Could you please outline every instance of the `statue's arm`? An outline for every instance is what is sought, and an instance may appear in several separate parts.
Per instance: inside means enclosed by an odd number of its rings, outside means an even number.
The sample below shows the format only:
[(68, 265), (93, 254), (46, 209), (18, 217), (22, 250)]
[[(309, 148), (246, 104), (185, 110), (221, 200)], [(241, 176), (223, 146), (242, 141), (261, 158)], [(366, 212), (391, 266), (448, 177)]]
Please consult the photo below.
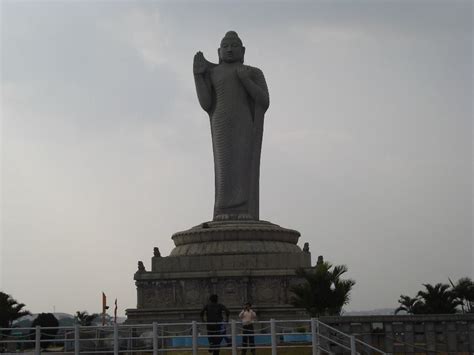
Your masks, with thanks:
[(205, 111), (209, 113), (212, 107), (212, 87), (210, 77), (210, 70), (213, 64), (207, 61), (203, 56), (202, 52), (197, 52), (195, 56), (194, 55), (193, 71), (196, 89), (197, 94), (199, 102), (201, 106)]
[(211, 90), (212, 90), (210, 81), (209, 77), (205, 74), (194, 74), (195, 85), (198, 98), (200, 104), (203, 109), (204, 110), (209, 113), (211, 109), (212, 105), (212, 94)]
[(255, 100), (256, 104), (262, 107), (266, 111), (269, 106), (269, 94), (267, 85), (263, 74), (261, 70), (257, 68), (243, 67), (238, 69), (237, 73), (242, 83), (251, 97)]

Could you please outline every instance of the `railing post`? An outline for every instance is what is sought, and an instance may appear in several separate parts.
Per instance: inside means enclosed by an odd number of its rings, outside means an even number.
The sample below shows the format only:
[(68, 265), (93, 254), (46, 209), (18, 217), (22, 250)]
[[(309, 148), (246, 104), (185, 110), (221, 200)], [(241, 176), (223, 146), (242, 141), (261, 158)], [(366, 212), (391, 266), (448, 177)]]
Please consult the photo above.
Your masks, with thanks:
[(165, 332), (163, 324), (161, 327), (161, 347), (164, 348), (165, 348), (166, 344), (165, 337)]
[(319, 327), (318, 320), (315, 318), (311, 318), (311, 325), (312, 345), (312, 355), (320, 355), (319, 340)]
[(157, 322), (153, 322), (153, 355), (158, 355), (158, 326)]
[(197, 325), (196, 321), (193, 321), (192, 324), (192, 353), (193, 355), (197, 355), (198, 353), (198, 336)]
[(75, 324), (74, 329), (74, 353), (75, 355), (79, 355), (80, 353), (80, 329), (78, 324)]
[(114, 355), (118, 355), (119, 353), (119, 337), (118, 324), (116, 323), (114, 323), (114, 335), (113, 339), (114, 345)]
[(41, 336), (41, 328), (40, 326), (36, 326), (35, 331), (35, 355), (40, 355), (41, 351), (41, 342), (40, 344)]
[(237, 325), (235, 320), (231, 320), (231, 332), (232, 350), (232, 355), (237, 355)]
[(356, 346), (355, 337), (356, 336), (352, 335), (351, 334), (350, 339), (351, 355), (356, 355), (357, 351), (356, 353)]
[(271, 337), (271, 354), (273, 355), (277, 355), (277, 345), (276, 326), (275, 319), (272, 318), (270, 321)]

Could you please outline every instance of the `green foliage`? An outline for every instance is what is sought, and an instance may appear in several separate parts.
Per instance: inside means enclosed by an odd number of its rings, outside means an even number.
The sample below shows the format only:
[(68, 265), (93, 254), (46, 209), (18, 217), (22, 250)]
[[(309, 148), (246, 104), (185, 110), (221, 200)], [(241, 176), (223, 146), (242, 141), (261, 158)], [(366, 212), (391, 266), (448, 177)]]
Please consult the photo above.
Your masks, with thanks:
[(474, 286), (472, 286), (472, 281), (468, 278), (461, 278), (455, 286), (451, 281), (452, 287), (447, 284), (438, 283), (434, 286), (430, 284), (423, 284), (425, 290), (420, 290), (414, 299), (405, 295), (401, 295), (398, 303), (401, 305), (396, 309), (395, 314), (401, 311), (405, 311), (409, 314), (452, 314), (457, 312), (457, 307), (460, 306), (464, 309), (472, 311), (472, 298), (472, 292), (474, 292)]
[(461, 306), (462, 313), (474, 313), (474, 282), (468, 277), (463, 277), (458, 280), (456, 284), (449, 280), (452, 286), (454, 294), (459, 301)]
[(430, 284), (423, 284), (426, 290), (424, 292), (423, 290), (418, 292), (418, 296), (422, 299), (424, 304), (423, 307), (425, 314), (449, 314), (456, 313), (456, 307), (461, 304), (452, 290), (450, 290), (450, 286), (446, 284), (439, 283), (434, 286)]
[(294, 295), (290, 301), (295, 307), (304, 308), (313, 317), (327, 315), (341, 315), (342, 307), (348, 303), (350, 298), (350, 292), (356, 281), (350, 279), (344, 280), (340, 277), (349, 270), (345, 265), (338, 265), (333, 267), (330, 263), (322, 261), (309, 270), (300, 268), (295, 271), (297, 275), (305, 280), (303, 284), (295, 285), (291, 289)]
[(400, 311), (404, 311), (409, 314), (421, 314), (424, 312), (423, 307), (424, 306), (423, 302), (418, 296), (414, 298), (405, 295), (401, 295), (399, 301), (400, 306), (395, 310), (395, 314), (399, 313)]
[(83, 312), (77, 311), (76, 313), (75, 320), (79, 325), (84, 326), (90, 326), (93, 324), (94, 320), (98, 318), (100, 316), (96, 313), (92, 314), (89, 315), (87, 311), (81, 311)]
[(3, 292), (0, 292), (0, 328), (8, 328), (12, 326), (12, 322), (26, 315), (30, 315), (30, 311), (24, 310), (25, 304), (19, 303), (9, 295)]
[(40, 313), (34, 320), (32, 324), (32, 327), (40, 326), (43, 327), (57, 327), (59, 326), (59, 322), (57, 318), (51, 313)]
[[(59, 327), (59, 322), (57, 318), (51, 313), (40, 313), (34, 320), (31, 327), (41, 326), (39, 327)], [(41, 329), (41, 340), (49, 340), (54, 339), (59, 329), (55, 329)], [(51, 342), (47, 341), (41, 341), (41, 348), (47, 348)]]

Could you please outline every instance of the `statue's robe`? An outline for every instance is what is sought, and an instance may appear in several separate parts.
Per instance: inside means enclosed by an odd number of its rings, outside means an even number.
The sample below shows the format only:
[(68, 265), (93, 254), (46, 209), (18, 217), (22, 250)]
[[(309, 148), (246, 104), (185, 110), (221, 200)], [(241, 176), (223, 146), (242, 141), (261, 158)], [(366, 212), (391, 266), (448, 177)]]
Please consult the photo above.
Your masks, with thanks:
[[(212, 104), (209, 112), (213, 146), (215, 175), (215, 194), (214, 219), (259, 219), (259, 176), (264, 114), (267, 108), (262, 106), (251, 97), (242, 83), (236, 72), (238, 66), (221, 64), (211, 68), (206, 75), (212, 92)], [(250, 79), (268, 96), (268, 89), (263, 74), (260, 69), (246, 66), (250, 71)]]

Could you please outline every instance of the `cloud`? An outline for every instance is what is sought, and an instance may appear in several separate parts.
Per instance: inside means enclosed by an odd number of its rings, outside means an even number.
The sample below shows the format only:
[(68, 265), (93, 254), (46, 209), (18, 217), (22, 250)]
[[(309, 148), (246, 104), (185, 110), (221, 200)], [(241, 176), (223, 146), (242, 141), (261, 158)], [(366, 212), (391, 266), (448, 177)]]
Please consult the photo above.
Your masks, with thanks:
[(152, 69), (165, 63), (168, 61), (166, 50), (170, 41), (158, 9), (148, 9), (136, 7), (102, 22), (100, 27), (109, 32), (115, 34), (116, 38), (125, 42), (136, 51), (146, 65)]
[(327, 4), (318, 4), (304, 15), (311, 13), (311, 17), (300, 18), (289, 27), (290, 33), (294, 33), (312, 43), (330, 43), (351, 42), (363, 40), (404, 41), (428, 40), (435, 37), (441, 40), (452, 40), (461, 38), (465, 41), (469, 40), (472, 35), (472, 3), (460, 1), (456, 2), (445, 2), (441, 1), (430, 3), (428, 7), (424, 2), (378, 2)]
[(358, 41), (371, 39), (372, 35), (363, 28), (351, 27), (338, 25), (316, 24), (294, 24), (289, 30), (294, 36), (316, 44), (342, 42), (358, 42)]

